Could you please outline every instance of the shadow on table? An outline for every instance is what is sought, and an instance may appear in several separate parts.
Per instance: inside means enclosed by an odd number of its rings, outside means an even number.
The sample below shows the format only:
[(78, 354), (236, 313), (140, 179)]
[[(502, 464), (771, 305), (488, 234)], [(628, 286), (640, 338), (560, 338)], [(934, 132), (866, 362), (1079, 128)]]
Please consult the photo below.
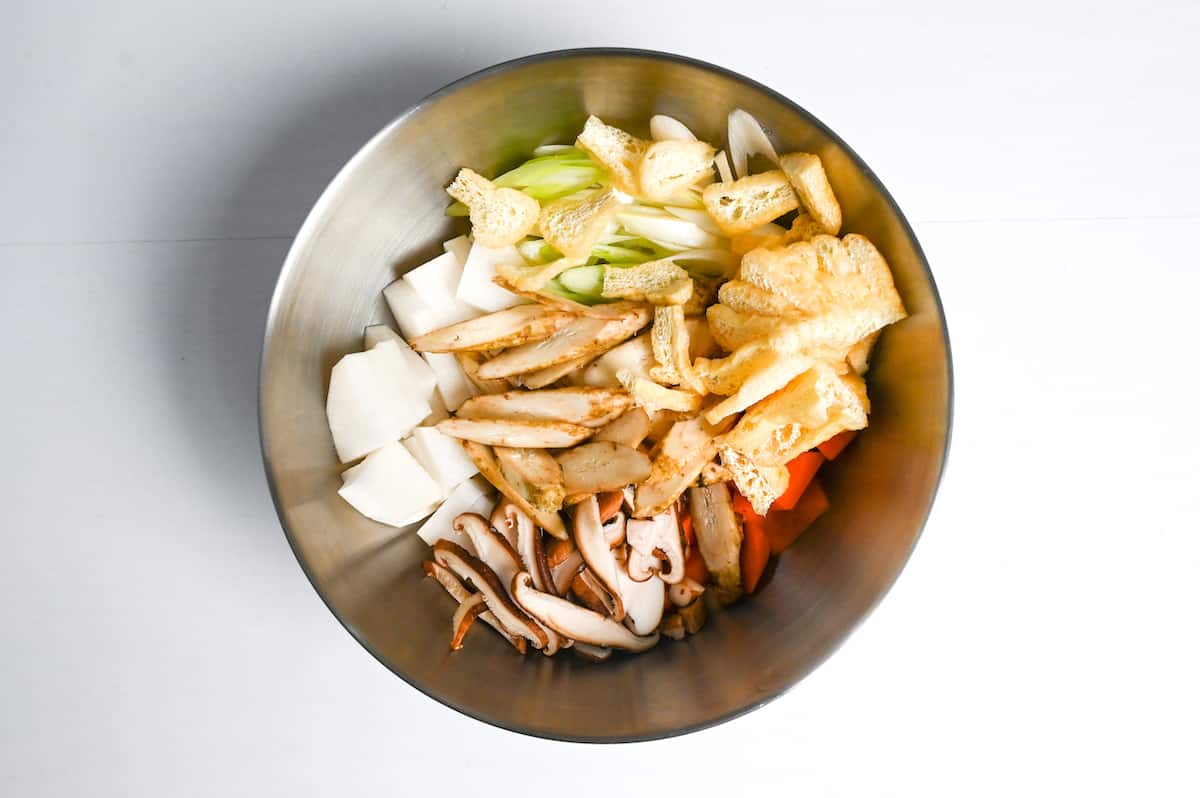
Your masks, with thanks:
[[(266, 316), (274, 284), (292, 239), (313, 203), (340, 168), (371, 136), (412, 103), (465, 73), (502, 59), (483, 52), (473, 52), (470, 62), (445, 60), (412, 49), (367, 69), (354, 69), (352, 79), (322, 95), (308, 97), (273, 120), (267, 135), (249, 143), (238, 157), (244, 165), (220, 207), (197, 207), (195, 213), (219, 231), (216, 240), (197, 241), (182, 247), (186, 263), (176, 263), (169, 296), (160, 297), (162, 342), (181, 423), (187, 427), (192, 453), (214, 483), (201, 493), (229, 505), (229, 518), (257, 520), (272, 517), (260, 456), (257, 417), (258, 367)], [(263, 526), (252, 546), (283, 541), (279, 527), (273, 521)], [(256, 231), (247, 226), (246, 219), (278, 219), (281, 229)]]

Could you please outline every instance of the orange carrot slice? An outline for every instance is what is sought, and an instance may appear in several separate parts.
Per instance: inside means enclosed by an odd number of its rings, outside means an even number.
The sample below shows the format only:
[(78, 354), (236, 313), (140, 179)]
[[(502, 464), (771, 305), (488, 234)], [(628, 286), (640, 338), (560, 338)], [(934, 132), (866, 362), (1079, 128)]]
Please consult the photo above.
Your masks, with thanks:
[(857, 431), (853, 430), (846, 430), (832, 437), (821, 443), (817, 447), (827, 460), (834, 460), (856, 437)]
[(788, 463), (789, 477), (788, 489), (772, 503), (771, 510), (790, 510), (794, 508), (810, 483), (821, 465), (825, 462), (825, 457), (818, 451), (809, 451), (801, 454)]
[(771, 552), (771, 547), (762, 518), (756, 517), (745, 518), (743, 526), (743, 540), (741, 545), (740, 560), (743, 588), (746, 593), (753, 593), (757, 587), (767, 565)]
[(772, 516), (766, 530), (770, 544), (771, 554), (779, 554), (789, 546), (830, 507), (829, 501), (819, 482), (814, 480), (792, 510)]

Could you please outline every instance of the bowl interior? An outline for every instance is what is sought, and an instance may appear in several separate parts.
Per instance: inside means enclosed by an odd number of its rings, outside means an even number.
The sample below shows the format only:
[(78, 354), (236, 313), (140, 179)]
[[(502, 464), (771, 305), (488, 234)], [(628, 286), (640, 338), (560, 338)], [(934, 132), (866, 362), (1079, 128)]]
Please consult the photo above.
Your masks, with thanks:
[[(411, 109), (364, 147), (326, 190), (298, 236), (279, 280), (269, 320), (262, 366), (261, 423), (266, 465), (280, 517), (300, 561), (326, 603), (357, 639), (394, 672), (430, 696), (482, 720), (523, 732), (575, 740), (639, 740), (700, 728), (756, 707), (793, 685), (829, 655), (886, 591), (903, 566), (927, 515), (942, 467), (948, 438), (950, 373), (943, 317), (928, 267), (906, 222), (868, 168), (822, 125), (787, 100), (730, 72), (674, 57), (631, 51), (577, 51), (530, 58), (497, 67), (458, 82)], [(520, 658), (494, 634), (472, 633), (464, 650), (452, 654), (447, 647), (452, 600), (420, 571), (428, 550), (416, 536), (363, 519), (338, 497), (339, 472), (325, 418), (324, 402), (331, 366), (344, 353), (360, 350), (363, 326), (390, 319), (379, 290), (408, 268), (435, 254), (463, 223), (446, 218), (443, 188), (462, 164), (490, 174), (513, 163), (539, 144), (571, 142), (590, 112), (643, 136), (652, 113), (675, 115), (706, 140), (723, 141), (725, 114), (739, 106), (761, 119), (783, 151), (804, 150), (820, 154), (844, 209), (846, 231), (867, 234), (888, 258), (910, 315), (881, 338), (868, 379), (873, 408), (870, 427), (823, 476), (833, 508), (783, 556), (758, 596), (711, 616), (703, 632), (684, 643), (667, 642), (646, 654), (589, 666), (568, 656)]]

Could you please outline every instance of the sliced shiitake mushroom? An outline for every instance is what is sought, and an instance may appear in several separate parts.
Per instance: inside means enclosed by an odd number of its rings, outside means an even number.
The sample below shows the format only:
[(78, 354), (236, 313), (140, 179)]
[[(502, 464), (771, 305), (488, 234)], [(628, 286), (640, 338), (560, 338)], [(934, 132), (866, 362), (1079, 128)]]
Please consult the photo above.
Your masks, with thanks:
[[(606, 524), (614, 518), (621, 509), (624, 499), (624, 493), (620, 490), (614, 490), (597, 494), (599, 514), (602, 524)], [(586, 497), (580, 497), (581, 500)]]
[(534, 648), (541, 650), (550, 642), (545, 631), (516, 604), (496, 575), (484, 562), (466, 552), (463, 548), (449, 540), (438, 540), (433, 547), (435, 561), (452, 571), (458, 577), (471, 583), (477, 591), (482, 594), (489, 609), (509, 633), (526, 638)]
[(608, 441), (584, 443), (558, 455), (557, 460), (562, 469), (563, 479), (567, 494), (591, 494), (619, 490), (628, 485), (643, 482), (651, 473), (651, 463), (647, 455), (637, 449)]
[(625, 541), (626, 537), (626, 526), (627, 522), (624, 514), (618, 511), (614, 515), (609, 521), (603, 524), (605, 539), (610, 548), (615, 548), (622, 545)]
[(558, 633), (568, 638), (592, 645), (623, 649), (636, 652), (644, 651), (654, 646), (658, 640), (658, 634), (638, 635), (612, 619), (598, 613), (565, 600), (534, 589), (530, 575), (522, 572), (513, 581), (513, 596), (522, 609)]
[[(599, 516), (597, 499), (594, 495), (574, 506), (574, 540), (588, 567), (588, 572), (597, 579), (602, 586), (613, 598), (616, 604), (620, 605), (621, 594), (617, 574), (619, 566), (608, 543)], [(622, 620), (624, 616), (624, 606), (615, 606), (613, 615), (616, 620)]]
[[(475, 595), (479, 595), (468, 590), (454, 573), (436, 561), (426, 561), (422, 563), (424, 574), (435, 579), (455, 601), (461, 604)], [(508, 641), (522, 654), (526, 653), (527, 647), (526, 638), (511, 634), (490, 611), (480, 612), (479, 619), (489, 625)]]
[[(466, 533), (474, 545), (479, 557), (495, 573), (501, 584), (510, 585), (513, 577), (524, 568), (522, 555), (511, 547), (503, 536), (492, 528), (482, 516), (470, 513), (465, 513), (458, 516), (453, 523), (454, 530)], [(515, 519), (518, 533), (518, 544), (531, 549), (537, 545), (531, 538), (536, 535), (540, 540), (540, 533), (526, 515), (523, 522), (520, 518)], [(553, 630), (543, 629), (548, 639), (541, 652), (552, 656), (564, 643)], [(532, 559), (536, 565), (537, 552), (532, 550)]]
[(641, 563), (648, 561), (651, 572), (659, 575), (665, 583), (674, 584), (683, 580), (685, 561), (682, 537), (674, 505), (649, 519), (633, 519), (627, 523), (626, 536), (631, 549), (641, 555), (637, 573), (631, 568), (629, 574), (642, 582)]
[(517, 529), (517, 551), (527, 572), (533, 577), (535, 588), (559, 596), (547, 560), (541, 533), (530, 517), (510, 502), (504, 504), (504, 512), (507, 523)]
[(459, 604), (452, 618), (452, 636), (449, 649), (457, 651), (462, 648), (464, 638), (476, 618), (487, 609), (483, 594), (475, 593)]

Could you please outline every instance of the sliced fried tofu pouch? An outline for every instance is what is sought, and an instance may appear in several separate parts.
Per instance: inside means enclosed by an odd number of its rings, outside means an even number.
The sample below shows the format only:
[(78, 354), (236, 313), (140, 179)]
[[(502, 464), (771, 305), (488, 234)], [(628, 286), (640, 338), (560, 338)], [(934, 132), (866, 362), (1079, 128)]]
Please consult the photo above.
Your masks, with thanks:
[(702, 193), (702, 199), (705, 207), (726, 236), (732, 236), (748, 232), (774, 220), (798, 207), (799, 200), (786, 175), (779, 169), (728, 182), (714, 183), (706, 187)]
[(750, 408), (722, 441), (722, 445), (746, 457), (758, 467), (785, 465), (801, 453), (813, 448), (839, 432), (866, 428), (869, 409), (866, 387), (863, 378), (852, 372), (842, 374), (830, 363), (817, 363), (781, 390)]
[(635, 195), (639, 192), (638, 167), (643, 155), (651, 144), (618, 128), (608, 125), (593, 115), (587, 119), (583, 130), (577, 138), (576, 145), (609, 171), (614, 187), (626, 193)]
[(764, 314), (818, 316), (837, 308), (876, 307), (890, 311), (898, 318), (903, 318), (905, 311), (886, 261), (868, 239), (852, 233), (841, 240), (829, 235), (817, 235), (810, 241), (799, 241), (777, 249), (758, 248), (750, 251), (743, 258), (739, 274), (741, 284), (750, 284), (761, 291), (757, 292), (747, 289), (742, 294), (729, 290), (734, 283), (721, 287), (721, 301), (737, 310)]
[(538, 226), (546, 243), (562, 253), (565, 258), (587, 259), (608, 224), (622, 204), (612, 189), (608, 188), (582, 196), (574, 195), (551, 202), (542, 208), (538, 221)]
[(770, 509), (775, 500), (788, 489), (790, 474), (786, 465), (762, 466), (739, 452), (728, 447), (721, 447), (719, 451), (722, 465), (728, 470), (739, 492), (749, 500), (755, 512), (764, 516)]
[(712, 177), (713, 162), (716, 152), (712, 146), (702, 141), (667, 140), (650, 144), (639, 161), (638, 168), (639, 185), (643, 196), (652, 201), (666, 201), (684, 190)]
[(492, 182), (470, 169), (463, 167), (447, 189), (448, 194), (468, 207), (472, 231), (476, 241), (486, 246), (495, 247), (512, 245), (524, 238), (534, 226), (541, 208), (536, 200), (512, 188), (498, 188)]
[(787, 175), (800, 200), (802, 206), (813, 221), (823, 232), (837, 234), (841, 226), (842, 218), (841, 208), (831, 187), (819, 156), (811, 153), (798, 152), (784, 155), (779, 160), (780, 167)]
[(817, 359), (844, 359), (848, 350), (865, 337), (904, 317), (904, 313), (893, 308), (879, 306), (839, 308), (814, 318), (794, 318), (769, 316), (753, 313), (740, 313), (727, 305), (714, 305), (708, 308), (708, 327), (716, 341), (731, 352), (769, 338), (780, 352), (788, 354), (805, 354)]
[(603, 296), (610, 298), (621, 298), (646, 302), (656, 305), (684, 305), (692, 295), (694, 289), (693, 282), (687, 271), (666, 258), (635, 265), (622, 267), (610, 265), (605, 271), (603, 286)]

